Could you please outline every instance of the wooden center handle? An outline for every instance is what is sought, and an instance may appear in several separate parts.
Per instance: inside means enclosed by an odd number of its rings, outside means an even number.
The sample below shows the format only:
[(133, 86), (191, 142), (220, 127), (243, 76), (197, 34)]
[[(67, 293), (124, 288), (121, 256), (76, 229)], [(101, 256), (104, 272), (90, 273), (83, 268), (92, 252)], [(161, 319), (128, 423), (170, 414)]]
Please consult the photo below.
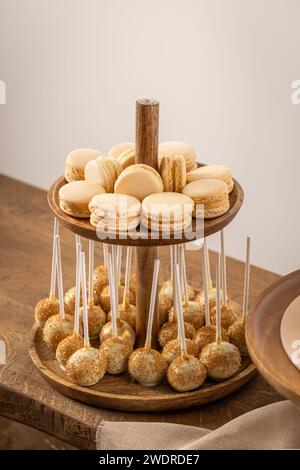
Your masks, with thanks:
[(141, 99), (136, 101), (136, 163), (146, 164), (158, 170), (158, 144), (159, 122), (159, 102), (152, 99)]
[[(158, 170), (158, 138), (159, 116), (159, 105), (158, 101), (150, 99), (142, 99), (136, 101), (136, 163), (145, 164)], [(146, 337), (146, 333), (150, 301), (150, 297), (153, 273), (155, 259), (159, 256), (157, 247), (139, 247), (135, 248), (136, 270), (136, 347), (144, 346)], [(152, 331), (152, 347), (156, 348), (158, 344), (157, 339), (159, 328), (159, 319), (158, 302), (156, 302)]]

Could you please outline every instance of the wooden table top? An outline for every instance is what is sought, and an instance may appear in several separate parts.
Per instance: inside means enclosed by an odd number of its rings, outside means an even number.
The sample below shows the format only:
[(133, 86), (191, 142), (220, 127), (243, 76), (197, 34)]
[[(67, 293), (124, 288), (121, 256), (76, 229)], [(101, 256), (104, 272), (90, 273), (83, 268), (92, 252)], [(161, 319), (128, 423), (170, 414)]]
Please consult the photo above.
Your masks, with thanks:
[[(28, 334), (33, 323), (33, 312), (36, 301), (47, 296), (50, 282), (50, 273), (53, 219), (46, 202), (46, 192), (7, 177), (0, 175), (0, 195), (1, 199), (0, 230), (1, 249), (0, 253), (0, 339), (5, 341), (7, 349), (7, 360), (5, 365), (0, 366), (0, 414), (49, 434), (82, 449), (94, 449), (96, 428), (102, 420), (121, 421), (154, 421), (178, 423), (213, 429), (246, 412), (283, 399), (258, 374), (244, 387), (226, 398), (202, 407), (179, 411), (151, 414), (141, 413), (119, 412), (91, 407), (69, 399), (55, 391), (44, 381), (32, 363), (27, 350)], [(64, 284), (65, 290), (74, 284), (75, 252), (74, 235), (61, 227)], [(228, 258), (228, 287), (230, 296), (239, 302), (242, 298), (243, 263)], [(251, 270), (251, 281), (250, 304), (259, 293), (280, 276), (253, 266)], [(198, 251), (187, 252), (187, 265), (189, 281), (192, 285), (200, 287), (200, 256)], [(169, 252), (167, 248), (161, 248), (160, 253), (162, 261), (162, 276), (167, 273)], [(100, 247), (95, 258), (100, 261)], [(214, 269), (214, 257), (211, 256), (212, 269)]]

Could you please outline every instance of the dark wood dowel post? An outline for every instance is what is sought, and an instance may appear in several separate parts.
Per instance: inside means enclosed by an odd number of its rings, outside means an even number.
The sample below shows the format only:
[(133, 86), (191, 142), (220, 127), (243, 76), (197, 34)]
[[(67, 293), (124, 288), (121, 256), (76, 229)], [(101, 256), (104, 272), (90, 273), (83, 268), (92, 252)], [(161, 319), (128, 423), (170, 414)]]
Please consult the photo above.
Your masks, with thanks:
[[(148, 99), (144, 99), (136, 101), (136, 163), (146, 164), (158, 170), (158, 140), (159, 118), (159, 104), (156, 100)], [(146, 333), (152, 281), (154, 262), (158, 255), (158, 248), (154, 247), (135, 247), (136, 273), (136, 320), (137, 346), (139, 347), (144, 345)], [(156, 308), (154, 316), (152, 335), (152, 347), (157, 348), (157, 338), (159, 330), (159, 321), (158, 302), (156, 302)]]

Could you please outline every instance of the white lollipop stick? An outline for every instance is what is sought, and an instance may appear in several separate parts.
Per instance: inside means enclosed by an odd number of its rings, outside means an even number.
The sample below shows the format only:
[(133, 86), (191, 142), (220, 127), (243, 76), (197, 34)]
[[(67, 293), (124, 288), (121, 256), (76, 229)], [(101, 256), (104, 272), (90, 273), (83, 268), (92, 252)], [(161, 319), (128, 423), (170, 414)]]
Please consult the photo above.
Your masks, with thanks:
[(114, 282), (114, 296), (116, 303), (117, 307), (119, 304), (119, 291), (118, 272), (118, 264), (117, 260), (118, 252), (116, 246), (112, 246), (112, 254), (111, 252), (112, 258), (112, 270)]
[(218, 252), (217, 257), (216, 278), (216, 341), (218, 342), (222, 341), (222, 337), (221, 318), (221, 305), (220, 284), (220, 274), (221, 268), (220, 264), (221, 264), (220, 254)]
[(90, 345), (89, 337), (88, 318), (87, 296), (87, 292), (86, 271), (85, 255), (82, 251), (80, 255), (80, 260), (82, 291), (83, 315), (84, 337), (84, 347), (88, 348)]
[(171, 247), (173, 262), (173, 305), (174, 315), (176, 319), (178, 315), (177, 301), (177, 297), (175, 292), (176, 284), (175, 270), (176, 262), (176, 247), (177, 246), (173, 245)]
[(155, 306), (156, 300), (156, 296), (158, 280), (160, 262), (157, 258), (155, 261), (152, 282), (151, 293), (149, 311), (147, 327), (146, 339), (145, 344), (145, 348), (151, 348), (152, 329), (154, 316)]
[(56, 241), (55, 237), (59, 234), (59, 223), (56, 217), (54, 219), (53, 237), (52, 248), (52, 259), (51, 272), (50, 291), (49, 298), (51, 299), (55, 298), (56, 278), (56, 266), (57, 262), (56, 259), (57, 255), (56, 246)]
[(209, 253), (205, 237), (204, 239), (205, 243), (204, 243), (203, 247), (207, 262), (206, 263), (207, 267), (207, 271), (208, 287), (208, 288), (210, 292), (213, 288), (210, 269)]
[(250, 237), (247, 237), (246, 261), (245, 267), (244, 282), (243, 306), (243, 314), (245, 317), (248, 313), (249, 292), (250, 269)]
[(126, 304), (127, 298), (129, 292), (130, 280), (131, 267), (132, 253), (132, 247), (128, 246), (127, 248), (126, 259), (125, 281), (125, 285), (123, 299), (123, 306), (127, 305)]
[(56, 234), (55, 240), (56, 238), (56, 243), (57, 263), (57, 268), (58, 286), (59, 300), (60, 308), (60, 312), (62, 319), (65, 319), (64, 300), (64, 292), (63, 288), (62, 269), (61, 254), (60, 243), (60, 236)]
[(174, 272), (174, 268), (173, 251), (172, 246), (170, 246), (170, 279), (173, 284)]
[(117, 308), (115, 292), (115, 279), (113, 273), (112, 258), (110, 254), (107, 255), (108, 270), (109, 284), (111, 303), (112, 324), (112, 328), (113, 336), (117, 336)]
[(118, 244), (117, 249), (116, 255), (117, 271), (117, 281), (118, 285), (120, 285), (121, 275), (122, 256), (122, 246), (119, 246)]
[[(206, 325), (210, 325), (210, 319), (209, 298), (208, 282), (207, 275), (207, 259), (205, 255), (205, 250), (203, 250), (202, 253), (202, 263), (203, 279), (204, 295), (205, 315), (205, 321)], [(204, 243), (206, 246), (206, 241), (204, 238)]]
[(76, 234), (75, 237), (76, 243), (76, 247), (78, 243), (79, 244), (81, 245), (81, 241), (80, 236)]
[(175, 282), (178, 308), (178, 323), (179, 337), (181, 350), (181, 354), (186, 353), (186, 340), (185, 335), (184, 320), (183, 315), (182, 304), (180, 300), (182, 297), (181, 289), (180, 284), (180, 277), (179, 266), (177, 263), (175, 271), (175, 275), (176, 283)]
[(182, 273), (182, 281), (181, 285), (183, 286), (184, 296), (184, 301), (187, 306), (189, 299), (188, 292), (188, 288), (186, 271), (185, 254), (184, 250), (184, 246), (183, 243), (180, 247), (181, 255)]
[(88, 301), (89, 305), (93, 305), (94, 303), (93, 290), (93, 280), (94, 260), (94, 241), (90, 240), (89, 241), (89, 268), (88, 287), (89, 287), (88, 294)]
[(107, 244), (103, 243), (102, 245), (103, 249), (103, 261), (104, 265), (107, 269), (108, 266), (107, 259), (108, 252), (108, 248)]
[(81, 270), (80, 272), (81, 266), (80, 258), (81, 248), (81, 244), (77, 242), (76, 247), (76, 283), (75, 308), (75, 316), (74, 327), (74, 331), (78, 336), (79, 334), (79, 320), (80, 300), (80, 290)]
[(222, 301), (223, 305), (227, 306), (227, 279), (226, 258), (225, 251), (224, 234), (224, 230), (221, 230), (220, 234), (221, 244), (221, 266), (222, 286)]

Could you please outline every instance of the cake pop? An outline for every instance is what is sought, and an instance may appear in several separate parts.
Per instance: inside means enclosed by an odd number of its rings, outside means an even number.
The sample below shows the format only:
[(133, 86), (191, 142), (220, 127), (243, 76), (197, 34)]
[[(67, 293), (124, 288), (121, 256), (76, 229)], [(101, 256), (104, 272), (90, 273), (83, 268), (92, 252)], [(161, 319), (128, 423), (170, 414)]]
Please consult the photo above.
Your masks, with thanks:
[(145, 346), (136, 350), (130, 355), (128, 365), (128, 370), (132, 378), (142, 385), (150, 387), (158, 385), (161, 381), (166, 373), (168, 366), (166, 359), (157, 351), (151, 348), (152, 329), (155, 307), (157, 287), (160, 260), (155, 261), (152, 284), (148, 319)]
[(242, 315), (230, 326), (228, 330), (230, 342), (236, 346), (239, 350), (242, 356), (248, 356), (249, 354), (246, 343), (245, 338), (245, 325), (248, 312), (249, 292), (250, 265), (250, 239), (251, 238), (247, 237), (247, 246), (246, 259), (244, 279), (244, 287), (243, 304)]
[[(159, 331), (158, 340), (161, 347), (164, 348), (167, 343), (177, 338), (178, 336), (178, 323), (174, 321), (170, 322), (168, 322), (163, 325)], [(185, 322), (184, 324), (185, 330), (185, 334), (187, 339), (193, 339), (194, 335), (195, 335), (196, 331), (193, 325), (189, 323)]]
[(118, 336), (117, 325), (117, 317), (116, 288), (115, 277), (113, 274), (111, 256), (109, 253), (108, 258), (108, 263), (109, 283), (111, 291), (112, 307), (111, 314), (112, 312), (112, 336), (102, 343), (99, 350), (104, 352), (107, 359), (107, 372), (110, 374), (119, 374), (127, 370), (128, 359), (133, 349), (129, 341)]
[(56, 253), (56, 267), (58, 282), (59, 301), (60, 309), (60, 313), (52, 316), (46, 321), (43, 331), (43, 338), (48, 347), (55, 350), (60, 342), (61, 341), (72, 333), (72, 318), (69, 314), (65, 314), (63, 297), (63, 284), (62, 275), (61, 258), (60, 243), (60, 239), (59, 235), (55, 235)]
[[(135, 334), (133, 330), (129, 324), (123, 320), (122, 321), (118, 316), (116, 321), (117, 327), (117, 336), (123, 339), (127, 339), (133, 347), (135, 341)], [(107, 322), (101, 330), (100, 337), (100, 341), (101, 343), (108, 339), (109, 337), (113, 336), (113, 328), (112, 321)], [(117, 253), (114, 246), (112, 248), (112, 257), (114, 261), (113, 265), (114, 267), (113, 271), (114, 275), (115, 287), (119, 283), (119, 268), (117, 260)], [(120, 289), (115, 288), (114, 291), (116, 298), (117, 306), (119, 303), (119, 297)], [(109, 290), (109, 303), (110, 301), (111, 293)], [(109, 284), (109, 289), (111, 289)]]
[(58, 219), (54, 218), (54, 231), (53, 236), (52, 257), (51, 280), (49, 297), (40, 300), (37, 304), (35, 308), (35, 321), (38, 327), (43, 327), (47, 319), (54, 315), (59, 314), (59, 303), (55, 295), (56, 273), (56, 248), (55, 237), (58, 233), (59, 227)]
[[(132, 254), (132, 247), (127, 247), (126, 265), (125, 278), (125, 283), (123, 297), (123, 301), (118, 306), (118, 318), (119, 318), (129, 324), (135, 332), (136, 326), (136, 309), (135, 305), (130, 304), (129, 301), (130, 292), (129, 288), (130, 282), (130, 273)], [(112, 320), (111, 310), (108, 315), (108, 320)]]
[(73, 353), (68, 360), (66, 366), (66, 371), (69, 378), (75, 383), (81, 386), (91, 386), (97, 383), (105, 375), (107, 367), (107, 360), (105, 354), (97, 349), (91, 347), (89, 337), (88, 315), (87, 306), (86, 276), (85, 263), (85, 257), (84, 253), (81, 253), (80, 258), (80, 266), (82, 287), (83, 307), (84, 329), (84, 347)]
[(70, 356), (76, 351), (84, 347), (84, 342), (83, 338), (79, 333), (79, 314), (80, 292), (80, 255), (81, 247), (80, 243), (77, 243), (76, 250), (77, 255), (76, 258), (76, 291), (75, 314), (74, 329), (72, 334), (63, 339), (58, 345), (56, 352), (56, 358), (62, 369), (65, 370), (66, 364)]
[[(173, 360), (181, 354), (181, 347), (179, 338), (176, 338), (176, 339), (169, 341), (165, 346), (162, 351), (162, 355), (167, 361), (169, 365), (171, 364)], [(186, 337), (186, 350), (187, 354), (197, 357), (199, 356), (199, 350), (196, 345), (193, 341), (192, 339), (187, 339)]]
[[(241, 309), (240, 305), (236, 302), (228, 298), (227, 291), (226, 261), (225, 251), (224, 246), (224, 232), (222, 229), (220, 233), (221, 239), (221, 264), (222, 286), (222, 303), (221, 308), (222, 328), (228, 329), (239, 317), (241, 313)], [(216, 323), (216, 305), (211, 310), (211, 323), (214, 324)]]
[[(89, 280), (88, 287), (89, 285), (88, 293), (89, 291), (88, 302), (88, 307), (89, 329), (89, 336), (91, 340), (98, 338), (99, 335), (102, 328), (106, 322), (106, 315), (102, 308), (94, 303), (94, 298), (93, 294), (94, 290), (93, 281), (93, 276), (94, 254), (94, 242), (91, 240), (89, 240)], [(83, 319), (83, 308), (80, 309), (81, 331), (83, 327), (82, 317)]]
[[(197, 330), (193, 339), (194, 343), (200, 352), (204, 346), (210, 343), (214, 342), (216, 337), (216, 326), (211, 324), (210, 319), (209, 296), (209, 291), (208, 268), (208, 259), (205, 253), (207, 252), (206, 241), (204, 238), (204, 246), (202, 252), (202, 262), (203, 282), (204, 304), (205, 321), (205, 325)], [(225, 341), (229, 341), (229, 337), (226, 330), (222, 328), (222, 336)]]
[(168, 369), (167, 375), (168, 381), (170, 384), (176, 391), (183, 392), (194, 390), (202, 385), (207, 375), (206, 369), (202, 363), (193, 355), (187, 353), (187, 348), (184, 327), (184, 322), (182, 304), (182, 298), (180, 282), (179, 266), (177, 263), (175, 273), (175, 280), (176, 278), (175, 287), (176, 301), (178, 309), (178, 323), (180, 346), (180, 355), (174, 359)]
[(232, 344), (222, 340), (221, 315), (220, 282), (220, 256), (218, 253), (217, 270), (217, 280), (216, 284), (217, 294), (217, 299), (216, 309), (217, 313), (216, 320), (216, 337), (215, 341), (203, 347), (200, 354), (200, 360), (204, 365), (210, 378), (214, 380), (224, 380), (235, 374), (239, 369), (241, 362), (241, 357), (238, 349)]

